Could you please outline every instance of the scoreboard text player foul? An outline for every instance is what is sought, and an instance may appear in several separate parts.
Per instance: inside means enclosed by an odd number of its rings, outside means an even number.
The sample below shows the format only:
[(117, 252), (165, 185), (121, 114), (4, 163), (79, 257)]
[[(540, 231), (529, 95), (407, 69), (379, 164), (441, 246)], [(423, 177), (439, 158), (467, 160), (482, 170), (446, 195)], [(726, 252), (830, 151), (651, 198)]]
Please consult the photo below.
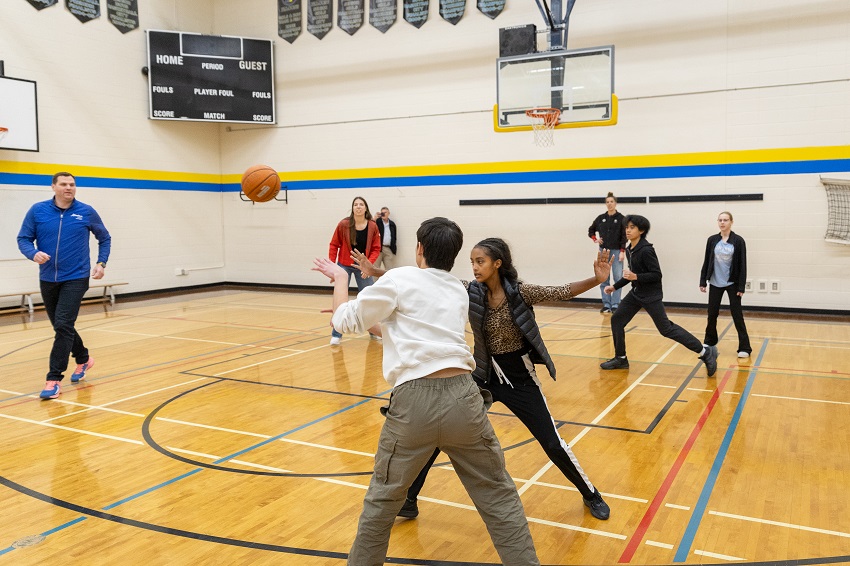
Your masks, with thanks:
[(172, 31), (147, 30), (149, 98), (150, 102), (149, 119), (255, 123), (275, 124), (273, 41), (229, 36), (214, 36)]

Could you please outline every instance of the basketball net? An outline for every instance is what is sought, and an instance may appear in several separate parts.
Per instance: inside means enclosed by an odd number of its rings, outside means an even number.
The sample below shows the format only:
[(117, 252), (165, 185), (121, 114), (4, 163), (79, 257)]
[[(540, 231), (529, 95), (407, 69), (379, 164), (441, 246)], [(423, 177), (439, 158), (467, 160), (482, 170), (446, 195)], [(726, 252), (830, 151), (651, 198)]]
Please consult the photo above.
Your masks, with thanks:
[(555, 127), (559, 122), (561, 111), (554, 108), (534, 108), (526, 111), (526, 115), (530, 118), (532, 128), (534, 135), (534, 143), (539, 147), (549, 147), (554, 146), (554, 138), (553, 134)]
[(8, 129), (8, 128), (0, 126), (0, 140), (1, 140), (5, 137), (9, 130)]

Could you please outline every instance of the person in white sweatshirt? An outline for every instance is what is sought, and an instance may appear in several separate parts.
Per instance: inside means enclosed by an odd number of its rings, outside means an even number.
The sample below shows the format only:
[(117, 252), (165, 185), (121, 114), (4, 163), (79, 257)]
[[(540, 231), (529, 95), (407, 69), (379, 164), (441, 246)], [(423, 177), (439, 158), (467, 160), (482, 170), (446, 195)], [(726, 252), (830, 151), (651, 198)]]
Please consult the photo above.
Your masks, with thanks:
[(424, 221), (417, 232), (416, 266), (396, 267), (349, 302), (346, 272), (325, 258), (316, 258), (314, 269), (329, 277), (334, 285), (332, 326), (342, 333), (361, 333), (380, 322), (383, 338), (383, 376), (393, 388), (388, 406), (381, 409), (386, 418), (379, 440), (374, 469), (348, 562), (351, 566), (377, 566), (385, 562), (393, 522), (405, 499), (407, 490), (437, 447), (446, 453), (485, 523), (503, 564), (513, 566), (539, 565), (524, 510), (514, 483), (506, 471), (503, 452), (485, 412), (493, 401), (488, 392), (479, 389), (470, 374), (476, 365), (464, 335), (468, 317), (468, 294), (461, 282), (449, 273), (463, 244), (463, 233), (453, 221), (440, 217)]

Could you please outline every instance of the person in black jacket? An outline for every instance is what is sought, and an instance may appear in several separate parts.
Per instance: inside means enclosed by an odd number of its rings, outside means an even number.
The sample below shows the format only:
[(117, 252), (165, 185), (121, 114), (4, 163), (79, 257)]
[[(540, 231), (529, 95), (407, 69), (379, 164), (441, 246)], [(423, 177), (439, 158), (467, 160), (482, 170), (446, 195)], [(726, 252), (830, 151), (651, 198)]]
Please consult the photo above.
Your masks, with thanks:
[(730, 212), (724, 211), (719, 214), (718, 221), (720, 232), (709, 237), (707, 241), (704, 261), (700, 275), (700, 289), (704, 294), (709, 286), (708, 318), (705, 335), (705, 344), (714, 346), (718, 343), (717, 324), (721, 301), (724, 293), (728, 293), (731, 314), (738, 334), (738, 358), (748, 358), (752, 351), (743, 315), (741, 303), (745, 290), (747, 273), (746, 246), (744, 239), (732, 231), (733, 218)]
[[(477, 243), (470, 254), (475, 281), (462, 281), (469, 293), (469, 319), (474, 337), (474, 356), (476, 364), (473, 377), (477, 384), (491, 393), (493, 401), (502, 402), (526, 427), (540, 444), (549, 458), (578, 490), (591, 514), (598, 519), (607, 520), (610, 515), (609, 507), (587, 476), (569, 446), (560, 436), (546, 402), (534, 364), (545, 364), (551, 377), (555, 378), (556, 368), (542, 340), (531, 305), (544, 301), (566, 301), (594, 287), (609, 277), (610, 255), (606, 249), (599, 252), (594, 263), (594, 277), (558, 286), (542, 286), (521, 282), (513, 265), (509, 245), (499, 238), (489, 238)], [(441, 452), (437, 449), (410, 488), (399, 516), (413, 518), (418, 515), (417, 498), (431, 466)], [(363, 254), (352, 252), (352, 258), (365, 275), (380, 276), (384, 272), (373, 268)]]
[(623, 278), (605, 288), (605, 293), (611, 293), (617, 288), (621, 288), (631, 282), (633, 288), (622, 301), (620, 307), (611, 319), (612, 334), (615, 348), (615, 357), (601, 364), (603, 370), (629, 369), (629, 363), (626, 355), (625, 334), (625, 327), (642, 308), (648, 313), (662, 335), (679, 343), (698, 354), (705, 364), (709, 378), (715, 374), (717, 367), (717, 346), (704, 345), (693, 335), (668, 319), (663, 302), (662, 273), (653, 245), (645, 239), (651, 226), (647, 218), (637, 215), (625, 216), (626, 234), (629, 244), (626, 250), (629, 266), (624, 272)]
[[(622, 277), (626, 242), (624, 221), (624, 216), (616, 210), (617, 200), (613, 193), (609, 192), (605, 200), (607, 211), (599, 215), (590, 226), (588, 232), (589, 237), (598, 245), (600, 250), (608, 249), (611, 256), (611, 275), (614, 283)], [(616, 311), (620, 303), (621, 291), (617, 289), (609, 295), (603, 291), (609, 284), (608, 279), (600, 284), (600, 288), (603, 305), (599, 312), (604, 313), (611, 313)]]
[(375, 265), (383, 265), (383, 270), (388, 270), (397, 266), (397, 230), (395, 222), (390, 219), (390, 210), (383, 206), (376, 221), (380, 235), (382, 245), (380, 254), (378, 258), (375, 262)]

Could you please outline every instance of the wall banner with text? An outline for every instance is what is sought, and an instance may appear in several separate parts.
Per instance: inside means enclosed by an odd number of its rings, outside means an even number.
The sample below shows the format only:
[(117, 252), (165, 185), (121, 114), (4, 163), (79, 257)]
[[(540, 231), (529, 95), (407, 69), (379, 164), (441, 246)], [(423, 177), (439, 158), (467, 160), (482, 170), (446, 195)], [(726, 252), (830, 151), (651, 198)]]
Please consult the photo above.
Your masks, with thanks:
[(465, 9), (465, 0), (440, 0), (440, 5), (439, 10), (441, 17), (450, 23), (456, 25), (464, 15)]
[(138, 29), (139, 25), (138, 0), (106, 0), (108, 18), (111, 24), (123, 33)]
[(27, 2), (38, 10), (55, 5), (57, 4), (58, 0), (27, 0)]
[(363, 26), (364, 18), (364, 0), (338, 0), (338, 27), (350, 35), (352, 35)]
[(397, 0), (370, 0), (369, 23), (374, 27), (384, 33), (397, 21)]
[(423, 24), (427, 21), (429, 14), (429, 0), (403, 0), (403, 16), (406, 21), (417, 28), (421, 28)]
[(477, 6), (480, 11), (491, 19), (495, 19), (504, 9), (506, 4), (506, 0), (477, 0)]
[(78, 20), (84, 23), (100, 17), (101, 13), (100, 4), (100, 0), (66, 0), (66, 7)]
[(321, 39), (331, 30), (333, 23), (333, 7), (332, 0), (307, 0), (307, 31), (319, 39)]
[(302, 5), (301, 0), (278, 0), (278, 35), (289, 43), (292, 44), (302, 31)]

